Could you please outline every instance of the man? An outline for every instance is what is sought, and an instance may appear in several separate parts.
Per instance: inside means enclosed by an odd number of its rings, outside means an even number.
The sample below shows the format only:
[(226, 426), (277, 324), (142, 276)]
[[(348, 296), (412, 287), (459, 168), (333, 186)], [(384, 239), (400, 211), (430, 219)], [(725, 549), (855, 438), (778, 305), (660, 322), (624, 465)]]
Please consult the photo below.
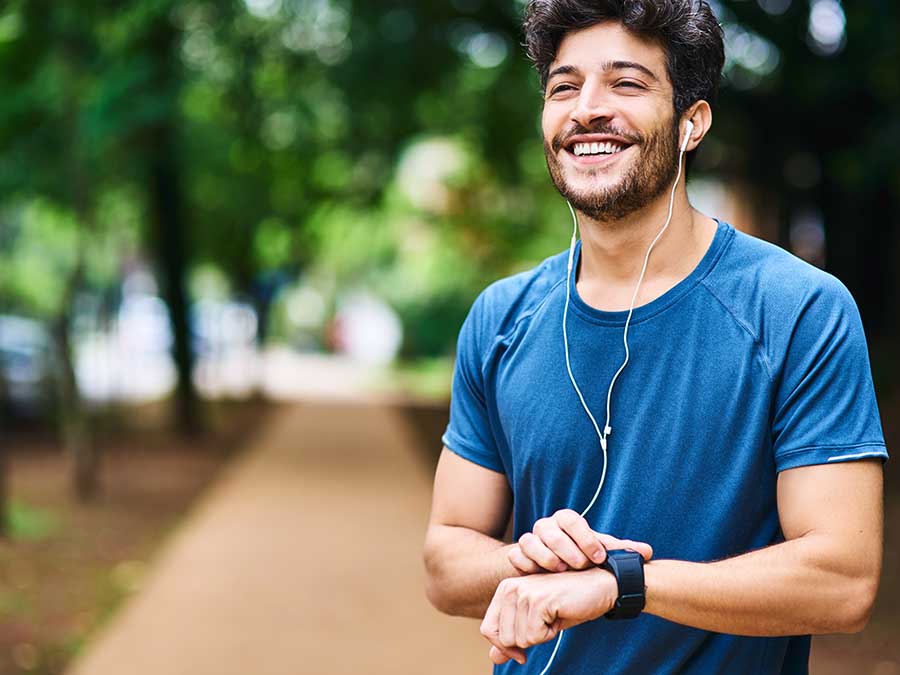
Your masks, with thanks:
[[(425, 548), (427, 596), (444, 613), (483, 618), (481, 629), (498, 673), (807, 673), (810, 634), (859, 631), (866, 624), (876, 593), (882, 558), (882, 464), (887, 456), (874, 395), (865, 341), (855, 302), (832, 276), (690, 207), (682, 179), (680, 147), (693, 152), (709, 130), (724, 55), (721, 31), (706, 1), (688, 0), (532, 0), (525, 13), (526, 44), (544, 87), (542, 126), (550, 178), (577, 212), (581, 235), (568, 271), (566, 252), (552, 257), (532, 270), (494, 283), (477, 298), (460, 332), (449, 423), (435, 479), (433, 508)], [(644, 579), (637, 585), (614, 561), (625, 560)], [(511, 513), (515, 544), (502, 541)]]

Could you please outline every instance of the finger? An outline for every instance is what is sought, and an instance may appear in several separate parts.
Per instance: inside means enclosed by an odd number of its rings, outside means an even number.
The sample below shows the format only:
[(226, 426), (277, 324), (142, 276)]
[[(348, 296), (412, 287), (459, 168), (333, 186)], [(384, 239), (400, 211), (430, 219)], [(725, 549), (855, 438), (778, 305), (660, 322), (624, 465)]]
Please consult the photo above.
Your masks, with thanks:
[(556, 572), (565, 571), (569, 568), (558, 556), (545, 545), (539, 537), (532, 533), (524, 533), (519, 540), (519, 547), (522, 552), (544, 570)]
[(518, 571), (524, 574), (532, 574), (545, 571), (544, 569), (521, 551), (523, 550), (517, 545), (510, 549), (507, 555), (509, 561)]
[(515, 629), (516, 645), (521, 648), (525, 648), (531, 645), (529, 641), (529, 601), (526, 594), (519, 594), (516, 610), (515, 623)]
[(510, 585), (501, 598), (498, 621), (499, 633), (499, 646), (504, 648), (516, 646), (515, 624), (518, 595), (514, 587)]
[(500, 603), (498, 598), (500, 587), (496, 591), (487, 609), (480, 627), (481, 634), (490, 642), (494, 645), (499, 645), (499, 631), (498, 624)]
[(526, 662), (526, 657), (523, 650), (516, 648), (508, 648), (502, 649), (496, 646), (492, 646), (489, 655), (492, 662), (497, 665), (503, 664), (509, 660), (515, 660), (521, 665)]
[(606, 559), (605, 547), (598, 539), (595, 531), (591, 528), (586, 519), (575, 511), (566, 509), (554, 513), (554, 518), (565, 534), (569, 536), (575, 544), (585, 556), (595, 563), (599, 563)]
[(560, 630), (561, 622), (558, 615), (558, 610), (554, 608), (554, 604), (545, 599), (530, 603), (528, 620), (529, 640), (529, 645), (540, 644), (551, 640), (556, 637)]
[(651, 560), (653, 553), (653, 549), (648, 543), (631, 540), (625, 540), (619, 539), (611, 535), (602, 533), (597, 533), (596, 535), (606, 549), (630, 549), (640, 553), (645, 560)]
[(583, 569), (590, 564), (587, 558), (577, 545), (561, 528), (558, 522), (554, 518), (539, 520), (535, 525), (534, 534), (538, 536), (544, 544), (548, 548), (564, 562), (572, 568), (577, 569)]
[(630, 540), (623, 540), (624, 548), (633, 550), (641, 554), (645, 561), (649, 561), (653, 555), (653, 550), (651, 545), (647, 543)]

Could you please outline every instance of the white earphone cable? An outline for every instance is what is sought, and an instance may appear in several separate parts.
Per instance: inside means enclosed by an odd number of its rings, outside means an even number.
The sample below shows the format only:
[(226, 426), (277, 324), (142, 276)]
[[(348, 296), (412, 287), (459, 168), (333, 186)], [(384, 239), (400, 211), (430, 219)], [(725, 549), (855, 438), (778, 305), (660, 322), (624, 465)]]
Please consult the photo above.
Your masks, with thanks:
[[(671, 192), (667, 218), (665, 224), (650, 244), (645, 255), (641, 272), (632, 297), (624, 328), (623, 337), (625, 352), (625, 359), (611, 380), (607, 394), (606, 405), (606, 423), (602, 433), (581, 392), (572, 373), (567, 336), (567, 316), (570, 297), (571, 277), (578, 226), (577, 217), (572, 205), (567, 201), (573, 220), (573, 231), (568, 258), (566, 284), (566, 300), (563, 316), (563, 329), (565, 358), (568, 373), (573, 386), (585, 411), (590, 419), (599, 438), (603, 456), (603, 464), (600, 479), (595, 493), (587, 506), (580, 514), (583, 518), (594, 505), (602, 489), (607, 471), (607, 438), (611, 432), (611, 394), (616, 381), (627, 365), (630, 355), (627, 338), (628, 331), (636, 300), (647, 269), (649, 258), (653, 248), (669, 226), (673, 213), (675, 191), (681, 176), (683, 154), (694, 125), (689, 122), (685, 140), (679, 153), (677, 174)], [(547, 675), (559, 649), (564, 632), (560, 630), (554, 648), (546, 665), (539, 675)]]

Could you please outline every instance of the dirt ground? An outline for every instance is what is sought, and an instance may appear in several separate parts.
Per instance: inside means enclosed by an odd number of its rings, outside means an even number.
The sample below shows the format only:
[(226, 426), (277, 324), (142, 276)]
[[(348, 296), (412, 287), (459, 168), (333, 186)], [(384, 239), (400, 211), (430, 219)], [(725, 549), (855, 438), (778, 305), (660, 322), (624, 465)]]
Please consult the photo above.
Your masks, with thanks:
[(67, 675), (292, 675), (410, 674), (447, 675), (490, 672), (487, 645), (477, 631), (477, 620), (450, 618), (435, 611), (425, 599), (421, 554), (430, 501), (430, 477), (421, 465), (406, 424), (395, 413), (369, 401), (338, 401), (305, 400), (272, 416), (199, 501), (156, 558), (145, 580), (143, 592), (128, 602), (71, 667)]
[(0, 543), (0, 675), (56, 675), (126, 597), (139, 590), (148, 562), (197, 496), (213, 478), (250, 431), (264, 418), (259, 406), (236, 404), (215, 406), (206, 410), (212, 433), (189, 441), (162, 430), (165, 414), (153, 406), (137, 411), (138, 418), (126, 428), (100, 431), (98, 442), (103, 451), (102, 492), (94, 503), (80, 504), (70, 496), (68, 460), (50, 434), (21, 429), (3, 439), (8, 461), (11, 499), (25, 537)]

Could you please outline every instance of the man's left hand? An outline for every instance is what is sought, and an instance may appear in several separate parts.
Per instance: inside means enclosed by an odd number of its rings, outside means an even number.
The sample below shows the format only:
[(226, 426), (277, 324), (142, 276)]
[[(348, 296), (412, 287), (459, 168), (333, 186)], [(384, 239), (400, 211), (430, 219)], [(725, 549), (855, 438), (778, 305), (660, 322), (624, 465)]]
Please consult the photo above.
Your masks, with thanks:
[(481, 633), (492, 645), (489, 657), (496, 665), (513, 659), (522, 664), (526, 659), (524, 648), (552, 640), (562, 630), (602, 616), (614, 606), (618, 593), (616, 578), (609, 572), (600, 568), (593, 568), (588, 570), (547, 574), (540, 574), (506, 579), (500, 583), (488, 608), (481, 626)]
[(521, 574), (534, 574), (545, 570), (551, 572), (562, 572), (570, 570), (588, 569), (604, 562), (607, 550), (618, 549), (630, 549), (641, 553), (646, 562), (653, 556), (652, 548), (648, 543), (619, 539), (609, 534), (594, 531), (584, 517), (571, 509), (562, 509), (549, 516), (536, 521), (531, 532), (524, 532), (516, 545), (509, 548), (508, 560)]

